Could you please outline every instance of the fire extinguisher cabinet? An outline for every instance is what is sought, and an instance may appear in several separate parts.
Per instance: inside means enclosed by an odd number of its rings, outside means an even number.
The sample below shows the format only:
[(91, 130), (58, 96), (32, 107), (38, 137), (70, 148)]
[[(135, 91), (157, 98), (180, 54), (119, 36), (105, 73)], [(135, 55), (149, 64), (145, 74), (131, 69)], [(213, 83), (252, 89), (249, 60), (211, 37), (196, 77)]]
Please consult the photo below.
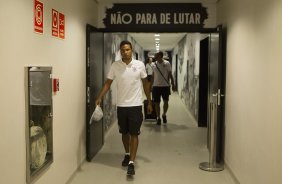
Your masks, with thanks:
[(26, 114), (26, 158), (26, 173), (27, 183), (31, 183), (37, 178), (43, 174), (46, 169), (53, 161), (53, 135), (52, 96), (52, 67), (30, 66), (25, 68), (25, 72)]

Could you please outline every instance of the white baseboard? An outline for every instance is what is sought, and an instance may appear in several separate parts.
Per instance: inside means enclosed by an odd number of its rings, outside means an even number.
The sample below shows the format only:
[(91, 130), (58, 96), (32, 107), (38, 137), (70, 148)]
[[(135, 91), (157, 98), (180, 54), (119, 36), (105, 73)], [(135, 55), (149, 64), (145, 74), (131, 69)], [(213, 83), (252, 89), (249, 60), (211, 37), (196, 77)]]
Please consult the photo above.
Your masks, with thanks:
[(84, 158), (82, 162), (80, 164), (76, 169), (75, 171), (74, 169), (74, 171), (69, 178), (66, 183), (67, 184), (68, 184), (72, 181), (75, 176), (76, 173), (80, 170), (82, 165), (86, 162), (86, 158)]
[(227, 169), (230, 174), (232, 178), (235, 183), (236, 184), (240, 184), (240, 182), (232, 170), (226, 162), (225, 163), (225, 168)]

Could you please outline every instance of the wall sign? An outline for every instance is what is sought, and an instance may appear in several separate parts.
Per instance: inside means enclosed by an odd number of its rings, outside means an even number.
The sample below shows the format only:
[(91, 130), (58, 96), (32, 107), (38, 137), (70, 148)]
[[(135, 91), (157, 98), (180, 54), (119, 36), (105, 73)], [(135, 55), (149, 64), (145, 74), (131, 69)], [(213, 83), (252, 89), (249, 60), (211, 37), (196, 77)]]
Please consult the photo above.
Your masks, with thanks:
[(57, 37), (63, 39), (65, 38), (65, 15), (61, 13), (54, 9), (52, 9), (52, 36)]
[(57, 11), (53, 9), (52, 10), (52, 36), (57, 37), (58, 37), (59, 33), (58, 35), (59, 31), (59, 24), (58, 11)]
[(59, 38), (64, 39), (65, 37), (65, 15), (61, 13), (59, 13)]
[(200, 29), (204, 27), (204, 22), (208, 17), (207, 11), (205, 7), (202, 7), (202, 3), (164, 3), (160, 4), (152, 3), (137, 4), (115, 4), (110, 8), (106, 8), (106, 17), (102, 20), (106, 30), (111, 31), (120, 31), (124, 30), (129, 31), (144, 31), (151, 30), (155, 27), (157, 30), (170, 31), (177, 31), (189, 28), (191, 30), (196, 30)]
[(37, 0), (34, 0), (34, 31), (37, 33), (43, 33), (43, 3)]

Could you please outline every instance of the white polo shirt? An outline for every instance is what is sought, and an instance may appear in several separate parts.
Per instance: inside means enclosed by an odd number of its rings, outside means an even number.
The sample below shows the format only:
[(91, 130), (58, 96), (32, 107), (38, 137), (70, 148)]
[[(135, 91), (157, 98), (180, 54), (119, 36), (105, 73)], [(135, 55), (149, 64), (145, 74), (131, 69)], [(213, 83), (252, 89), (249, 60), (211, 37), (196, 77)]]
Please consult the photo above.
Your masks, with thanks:
[(143, 105), (143, 91), (142, 93), (143, 88), (142, 79), (147, 77), (144, 62), (133, 59), (132, 60), (127, 66), (122, 60), (116, 61), (112, 64), (107, 78), (112, 80), (116, 80), (117, 86), (117, 106), (124, 107), (136, 106), (140, 106)]

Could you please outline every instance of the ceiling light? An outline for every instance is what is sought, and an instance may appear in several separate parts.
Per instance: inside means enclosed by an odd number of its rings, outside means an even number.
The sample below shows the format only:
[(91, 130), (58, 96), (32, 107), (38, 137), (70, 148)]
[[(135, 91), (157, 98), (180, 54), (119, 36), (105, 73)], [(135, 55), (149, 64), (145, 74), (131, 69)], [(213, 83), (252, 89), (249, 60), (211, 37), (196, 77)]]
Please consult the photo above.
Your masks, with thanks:
[(160, 38), (155, 38), (155, 40), (160, 40)]
[(159, 34), (155, 34), (155, 37), (159, 37), (161, 35)]

